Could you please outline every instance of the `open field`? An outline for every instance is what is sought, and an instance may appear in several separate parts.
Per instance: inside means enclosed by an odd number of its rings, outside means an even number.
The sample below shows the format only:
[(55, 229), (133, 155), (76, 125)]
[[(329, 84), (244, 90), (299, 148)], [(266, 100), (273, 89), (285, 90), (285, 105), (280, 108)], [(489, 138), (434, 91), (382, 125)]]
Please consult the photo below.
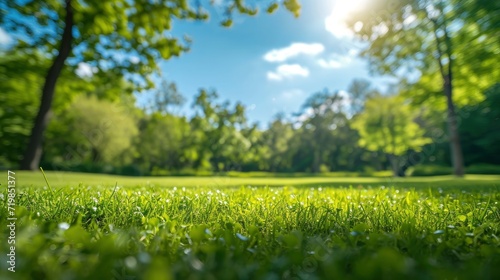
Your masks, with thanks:
[[(330, 177), (289, 178), (183, 177), (127, 177), (46, 172), (51, 188), (46, 187), (41, 173), (17, 172), (16, 220), (16, 273), (7, 272), (7, 255), (2, 253), (0, 278), (7, 279), (391, 279), (493, 279), (500, 274), (500, 176), (468, 176), (465, 180), (448, 177), (407, 178), (403, 179)], [(1, 252), (9, 252), (5, 187), (1, 193)]]
[[(500, 175), (468, 175), (461, 179), (451, 176), (417, 177), (400, 178), (386, 177), (358, 177), (318, 176), (296, 177), (292, 174), (281, 177), (265, 177), (267, 173), (258, 173), (244, 177), (246, 173), (241, 173), (237, 176), (217, 177), (197, 177), (193, 176), (171, 177), (133, 177), (99, 174), (45, 171), (51, 187), (76, 186), (80, 185), (87, 186), (112, 186), (116, 185), (129, 187), (140, 186), (171, 187), (214, 187), (264, 186), (310, 186), (314, 187), (325, 186), (331, 187), (384, 186), (409, 187), (434, 187), (437, 181), (441, 187), (446, 186), (456, 187), (465, 186), (500, 186)], [(47, 185), (41, 172), (17, 171), (17, 186), (25, 186), (42, 187)]]

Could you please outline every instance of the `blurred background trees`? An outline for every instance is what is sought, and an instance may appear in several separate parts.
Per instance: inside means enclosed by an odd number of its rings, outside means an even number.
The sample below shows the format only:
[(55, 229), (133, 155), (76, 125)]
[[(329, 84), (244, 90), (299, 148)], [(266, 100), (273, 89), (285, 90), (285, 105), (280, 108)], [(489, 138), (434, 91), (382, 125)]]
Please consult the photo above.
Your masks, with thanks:
[[(2, 11), (0, 22), (7, 32), (15, 32), (27, 38), (20, 39), (12, 54), (20, 53), (27, 55), (41, 53), (47, 61), (48, 69), (41, 72), (41, 93), (40, 102), (19, 167), (28, 170), (37, 170), (43, 153), (43, 141), (50, 117), (59, 78), (68, 67), (76, 67), (82, 63), (95, 72), (109, 72), (115, 76), (127, 78), (137, 90), (154, 87), (150, 75), (159, 72), (158, 62), (167, 60), (188, 50), (190, 40), (185, 37), (182, 43), (176, 38), (164, 35), (171, 29), (173, 20), (207, 20), (210, 14), (198, 1), (193, 5), (189, 1), (179, 0), (165, 2), (157, 1), (138, 1), (116, 0), (109, 1), (51, 0), (34, 0), (32, 1), (8, 1)], [(242, 1), (229, 0), (216, 3), (226, 9), (226, 19), (220, 24), (227, 27), (231, 25), (231, 15), (235, 13), (255, 15), (257, 11), (246, 6)], [(298, 17), (300, 6), (296, 0), (287, 0), (281, 4)], [(272, 1), (269, 8), (275, 9), (279, 6)]]
[[(246, 115), (248, 108), (243, 104), (220, 100), (216, 90), (201, 89), (196, 93), (180, 93), (174, 81), (160, 80), (157, 85), (146, 82), (157, 69), (158, 61), (181, 53), (189, 46), (174, 39), (153, 41), (155, 30), (135, 30), (144, 24), (145, 16), (153, 7), (147, 4), (136, 13), (123, 16), (139, 27), (123, 26), (122, 14), (130, 1), (114, 1), (123, 7), (94, 2), (94, 9), (105, 11), (90, 23), (84, 19), (92, 12), (76, 1), (31, 1), (29, 5), (21, 6), (18, 1), (9, 2), (8, 7), (27, 17), (38, 11), (45, 11), (36, 19), (43, 32), (9, 50), (0, 52), (0, 140), (2, 151), (0, 162), (2, 168), (25, 168), (20, 163), (30, 142), (35, 120), (40, 113), (41, 91), (48, 78), (47, 72), (54, 64), (64, 27), (65, 3), (74, 3), (76, 26), (72, 51), (64, 62), (57, 77), (47, 116), (51, 119), (43, 133), (41, 164), (45, 169), (116, 173), (134, 175), (199, 174), (234, 171), (307, 172), (353, 172), (372, 174), (377, 171), (388, 170), (399, 176), (409, 173), (416, 175), (449, 174), (461, 174), (462, 164), (470, 172), (497, 173), (500, 153), (500, 96), (498, 54), (500, 48), (497, 1), (419, 0), (391, 1), (373, 0), (350, 24), (356, 35), (365, 42), (366, 49), (360, 54), (369, 60), (373, 72), (394, 75), (398, 81), (393, 90), (382, 90), (361, 79), (354, 79), (346, 92), (334, 88), (312, 93), (294, 115), (279, 114), (267, 124), (250, 123)], [(186, 19), (202, 19), (206, 15), (182, 6), (183, 1), (173, 1), (179, 5), (157, 13), (169, 15), (152, 26), (168, 30), (171, 18)], [(34, 28), (3, 15), (0, 24), (8, 30), (30, 34)], [(186, 95), (196, 95), (189, 114), (182, 111), (180, 106), (186, 102)], [(138, 104), (133, 93), (148, 87), (144, 92), (146, 103)], [(296, 1), (283, 1), (285, 7), (295, 13), (299, 8)], [(112, 24), (124, 27), (116, 34), (108, 30)], [(460, 150), (448, 148), (459, 138)], [(139, 40), (146, 40), (150, 45), (142, 51)], [(456, 162), (458, 152), (463, 155), (464, 163)], [(242, 13), (253, 14), (252, 10), (238, 7)], [(107, 36), (109, 40), (99, 41), (96, 34)], [(222, 25), (231, 25), (229, 17)], [(81, 68), (82, 63), (88, 66), (84, 72)], [(124, 51), (127, 56), (117, 54)]]
[[(395, 175), (403, 176), (405, 170), (413, 166), (417, 174), (433, 174), (434, 170), (419, 169), (419, 165), (435, 166), (438, 173), (450, 174), (452, 170), (438, 167), (450, 165), (446, 134), (446, 120), (439, 114), (423, 105), (417, 109), (402, 95), (383, 94), (375, 90), (363, 100), (362, 106), (351, 109), (351, 102), (357, 95), (327, 90), (312, 94), (295, 116), (278, 115), (266, 125), (249, 124), (246, 115), (247, 108), (243, 104), (220, 101), (216, 91), (201, 89), (195, 98), (192, 117), (185, 117), (173, 104), (169, 110), (152, 110), (149, 106), (138, 108), (133, 95), (117, 100), (94, 94), (93, 88), (84, 86), (90, 81), (80, 80), (81, 85), (73, 84), (70, 90), (80, 93), (72, 100), (60, 101), (53, 111), (52, 121), (47, 130), (42, 166), (47, 169), (116, 173), (134, 175), (202, 174), (206, 172), (247, 171), (292, 172), (320, 173), (325, 172), (359, 172), (367, 174), (383, 170), (393, 170)], [(465, 164), (477, 172), (497, 173), (498, 169), (490, 166), (500, 164), (492, 154), (498, 154), (500, 113), (497, 108), (499, 103), (500, 87), (496, 84), (486, 91), (484, 100), (473, 105), (462, 106), (457, 113), (460, 117), (459, 130), (464, 146)], [(2, 106), (0, 113), (0, 122), (7, 124), (0, 137), (3, 146), (8, 147), (2, 155), (1, 164), (5, 167), (15, 167), (29, 135), (30, 119), (34, 118), (38, 101), (36, 96), (23, 95), (23, 99), (15, 98), (18, 87), (36, 86), (35, 82), (11, 85), (4, 83), (3, 88), (13, 87), (0, 96), (2, 101), (19, 102), (18, 107)], [(31, 77), (27, 72), (26, 79)]]

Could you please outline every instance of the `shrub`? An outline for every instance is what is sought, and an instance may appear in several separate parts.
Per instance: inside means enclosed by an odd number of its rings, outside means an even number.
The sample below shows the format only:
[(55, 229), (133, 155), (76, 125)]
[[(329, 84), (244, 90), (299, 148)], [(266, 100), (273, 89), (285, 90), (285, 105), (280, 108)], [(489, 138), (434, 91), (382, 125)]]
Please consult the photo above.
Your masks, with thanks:
[(466, 173), (471, 174), (500, 174), (500, 166), (496, 165), (486, 164), (474, 164), (476, 165), (472, 165), (466, 168)]
[(453, 172), (452, 167), (447, 166), (433, 165), (419, 165), (415, 166), (409, 167), (405, 174), (408, 176), (432, 176), (447, 175), (451, 175)]

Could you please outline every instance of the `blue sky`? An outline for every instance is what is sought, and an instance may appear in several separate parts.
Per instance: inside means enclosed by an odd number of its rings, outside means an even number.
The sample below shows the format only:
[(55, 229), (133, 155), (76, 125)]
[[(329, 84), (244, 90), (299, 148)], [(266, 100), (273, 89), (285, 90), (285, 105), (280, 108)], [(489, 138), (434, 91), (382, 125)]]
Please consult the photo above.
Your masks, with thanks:
[[(247, 116), (251, 122), (259, 122), (262, 128), (279, 112), (287, 114), (298, 112), (308, 96), (326, 88), (330, 90), (346, 90), (353, 79), (362, 78), (371, 80), (375, 86), (383, 88), (388, 82), (388, 78), (370, 77), (366, 62), (355, 57), (360, 48), (360, 43), (353, 39), (352, 34), (342, 25), (350, 12), (370, 0), (302, 0), (301, 16), (296, 18), (282, 7), (272, 15), (262, 12), (253, 17), (245, 16), (237, 16), (232, 28), (222, 28), (219, 23), (224, 19), (222, 11), (212, 11), (210, 20), (206, 22), (174, 21), (172, 35), (179, 38), (188, 35), (193, 41), (190, 51), (177, 58), (173, 58), (160, 64), (163, 78), (176, 83), (180, 92), (186, 97), (187, 101), (182, 111), (186, 115), (192, 115), (191, 105), (200, 88), (214, 89), (219, 93), (220, 101), (228, 100), (234, 103), (240, 100), (247, 108)], [(4, 30), (0, 28), (0, 46), (8, 45), (12, 41)], [(92, 68), (87, 64), (76, 71), (82, 75), (92, 75)], [(144, 102), (145, 96), (139, 95), (139, 103)]]
[(228, 29), (218, 25), (223, 15), (213, 14), (209, 22), (174, 22), (172, 35), (181, 37), (186, 34), (193, 39), (191, 50), (178, 58), (174, 58), (161, 64), (163, 78), (176, 83), (180, 92), (188, 99), (184, 111), (189, 114), (193, 98), (200, 88), (216, 89), (221, 100), (240, 101), (247, 106), (247, 114), (251, 122), (257, 121), (265, 126), (277, 112), (289, 114), (298, 111), (309, 95), (327, 88), (331, 90), (346, 90), (353, 78), (364, 78), (372, 80), (374, 84), (382, 87), (388, 79), (369, 77), (366, 62), (355, 57), (360, 45), (341, 27), (341, 19), (349, 9), (354, 9), (356, 4), (362, 4), (362, 0), (341, 1), (311, 0), (302, 2), (302, 13), (298, 19), (282, 8), (274, 14), (259, 13), (256, 17), (238, 17), (232, 27)]

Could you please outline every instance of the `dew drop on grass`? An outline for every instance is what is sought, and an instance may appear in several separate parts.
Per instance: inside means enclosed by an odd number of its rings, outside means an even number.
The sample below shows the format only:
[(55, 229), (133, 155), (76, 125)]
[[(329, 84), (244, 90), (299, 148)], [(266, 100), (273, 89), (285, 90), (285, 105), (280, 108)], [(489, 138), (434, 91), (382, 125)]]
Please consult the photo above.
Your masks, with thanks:
[(134, 269), (136, 267), (137, 263), (136, 259), (132, 256), (128, 256), (124, 261), (126, 266), (131, 269)]
[(58, 226), (59, 229), (63, 230), (67, 230), (70, 226), (68, 223), (63, 222), (62, 224), (61, 222)]
[(196, 259), (192, 259), (190, 263), (192, 267), (196, 270), (201, 270), (203, 268), (203, 264), (200, 260), (195, 258)]
[(236, 233), (236, 235), (240, 240), (244, 241), (248, 241), (249, 240), (248, 237), (244, 236), (239, 233)]

